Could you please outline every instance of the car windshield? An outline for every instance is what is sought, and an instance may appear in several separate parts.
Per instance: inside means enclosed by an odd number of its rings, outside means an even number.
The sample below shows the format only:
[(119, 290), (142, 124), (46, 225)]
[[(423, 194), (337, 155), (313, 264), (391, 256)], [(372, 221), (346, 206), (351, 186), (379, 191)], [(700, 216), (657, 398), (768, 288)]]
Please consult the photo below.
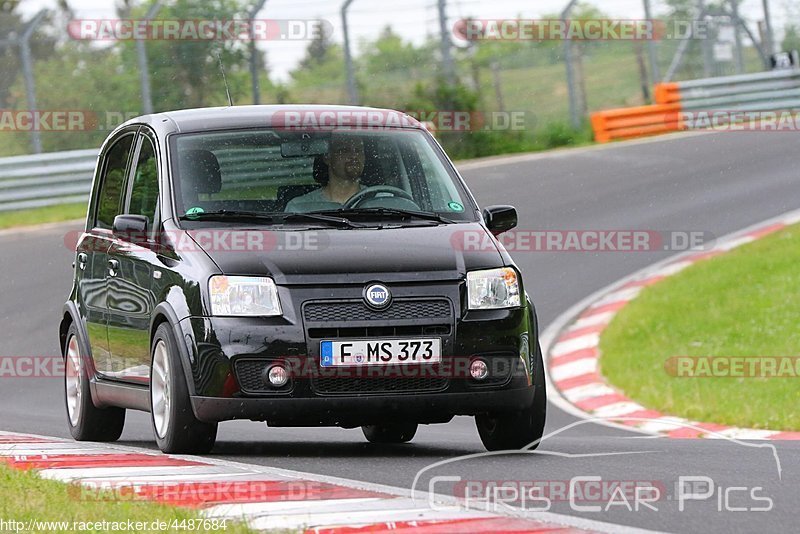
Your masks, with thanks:
[(404, 219), (443, 223), (476, 220), (475, 208), (458, 179), (435, 146), (422, 130), (385, 128), (364, 130), (304, 131), (274, 129), (223, 131), (176, 135), (172, 141), (176, 208), (179, 217), (186, 222), (234, 220), (240, 215), (249, 222), (319, 222), (325, 219), (298, 215), (322, 213), (356, 219)]

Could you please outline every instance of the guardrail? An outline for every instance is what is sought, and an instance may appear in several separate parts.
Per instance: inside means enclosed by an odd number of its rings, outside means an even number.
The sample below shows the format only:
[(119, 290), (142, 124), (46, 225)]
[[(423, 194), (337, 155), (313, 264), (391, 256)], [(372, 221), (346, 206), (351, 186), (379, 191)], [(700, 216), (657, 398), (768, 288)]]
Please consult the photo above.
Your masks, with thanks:
[[(49, 206), (74, 202), (87, 202), (91, 187), (98, 153), (96, 149), (59, 152), (38, 155), (0, 158), (0, 212)], [(274, 163), (281, 158), (270, 159), (266, 157), (254, 160), (253, 151), (234, 149), (217, 154), (224, 173), (229, 173), (229, 177), (224, 181), (223, 190), (227, 187), (234, 189), (263, 185), (265, 176), (279, 181), (274, 185), (295, 185), (308, 183), (311, 172), (311, 162), (287, 158), (279, 164)], [(261, 149), (263, 157), (271, 153), (280, 155), (280, 145)]]
[(89, 194), (98, 153), (97, 149), (60, 152), (31, 156), (20, 156), (0, 158), (0, 212), (14, 210), (42, 207), (74, 202), (86, 202)]
[(655, 105), (607, 110), (594, 113), (591, 118), (596, 141), (602, 143), (620, 139), (628, 139), (694, 128), (697, 122), (687, 119), (695, 112), (760, 112), (800, 110), (800, 69), (793, 69), (723, 77), (699, 79), (673, 83), (660, 83), (655, 86)]

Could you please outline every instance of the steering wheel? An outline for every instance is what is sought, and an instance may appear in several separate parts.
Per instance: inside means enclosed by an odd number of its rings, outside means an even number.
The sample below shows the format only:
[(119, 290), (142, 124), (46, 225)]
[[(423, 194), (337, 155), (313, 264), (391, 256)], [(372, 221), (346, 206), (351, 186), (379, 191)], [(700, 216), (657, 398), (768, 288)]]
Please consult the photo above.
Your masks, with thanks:
[(372, 199), (383, 193), (388, 193), (395, 197), (403, 198), (415, 203), (413, 198), (409, 193), (402, 189), (396, 187), (385, 185), (375, 185), (367, 188), (354, 195), (343, 204), (343, 209), (353, 209), (366, 200)]

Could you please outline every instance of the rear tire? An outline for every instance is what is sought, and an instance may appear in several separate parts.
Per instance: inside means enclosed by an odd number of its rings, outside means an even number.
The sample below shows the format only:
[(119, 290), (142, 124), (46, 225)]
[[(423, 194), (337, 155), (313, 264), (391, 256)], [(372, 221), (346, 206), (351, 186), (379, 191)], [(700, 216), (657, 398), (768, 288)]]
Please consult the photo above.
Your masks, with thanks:
[(368, 425), (362, 426), (362, 431), (365, 437), (370, 443), (383, 444), (392, 444), (405, 443), (411, 441), (415, 435), (418, 428), (418, 423), (393, 423), (385, 425)]
[(539, 446), (544, 430), (546, 420), (547, 402), (543, 362), (541, 351), (538, 340), (536, 344), (537, 353), (534, 374), (534, 398), (530, 406), (522, 410), (485, 414), (476, 416), (476, 425), (483, 444), (488, 451), (517, 450), (524, 448), (528, 450), (534, 450)]
[(184, 372), (173, 333), (168, 323), (163, 323), (157, 328), (152, 344), (151, 355), (150, 396), (151, 419), (157, 445), (163, 453), (205, 454), (211, 451), (215, 443), (218, 427), (217, 423), (207, 423), (197, 420), (192, 410)]
[(125, 419), (125, 410), (117, 407), (103, 408), (98, 408), (93, 404), (90, 388), (90, 373), (87, 355), (83, 354), (78, 338), (77, 327), (74, 322), (69, 327), (63, 352), (65, 361), (64, 395), (68, 426), (72, 437), (77, 441), (112, 442), (118, 440), (122, 433)]

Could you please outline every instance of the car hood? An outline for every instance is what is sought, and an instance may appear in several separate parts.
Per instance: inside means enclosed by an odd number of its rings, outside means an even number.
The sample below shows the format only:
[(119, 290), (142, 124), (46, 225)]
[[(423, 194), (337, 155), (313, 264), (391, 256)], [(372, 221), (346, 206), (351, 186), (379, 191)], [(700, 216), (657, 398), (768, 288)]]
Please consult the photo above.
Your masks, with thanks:
[(213, 240), (203, 238), (200, 231), (188, 232), (225, 275), (271, 276), (279, 284), (317, 284), (362, 283), (378, 279), (386, 282), (401, 281), (415, 281), (454, 280), (463, 278), (468, 270), (495, 268), (506, 265), (493, 236), (478, 222), (426, 226), (407, 226), (396, 228), (335, 229), (257, 232), (262, 246), (222, 247), (213, 246)]

